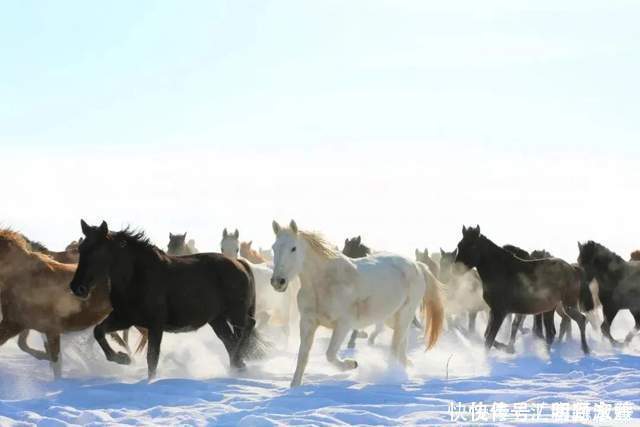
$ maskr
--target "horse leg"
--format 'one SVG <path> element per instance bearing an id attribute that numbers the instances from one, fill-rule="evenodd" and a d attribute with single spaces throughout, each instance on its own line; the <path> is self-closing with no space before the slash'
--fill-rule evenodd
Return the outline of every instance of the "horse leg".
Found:
<path id="1" fill-rule="evenodd" d="M 141 352 L 147 344 L 148 340 L 148 333 L 147 329 L 140 327 L 135 326 L 137 327 L 136 328 L 139 332 L 141 336 L 138 344 L 135 351 L 136 354 Z"/>
<path id="2" fill-rule="evenodd" d="M 147 354 L 148 376 L 148 382 L 154 379 L 156 375 L 157 366 L 159 360 L 160 350 L 163 334 L 163 329 L 160 325 L 156 325 L 148 329 L 148 341 Z"/>
<path id="3" fill-rule="evenodd" d="M 234 364 L 232 358 L 235 347 L 234 343 L 235 341 L 235 337 L 232 330 L 227 322 L 227 319 L 223 317 L 218 317 L 220 318 L 215 319 L 209 323 L 215 333 L 223 343 L 227 351 L 230 360 L 230 364 Z"/>
<path id="4" fill-rule="evenodd" d="M 558 339 L 561 343 L 566 333 L 567 340 L 572 340 L 571 321 L 571 317 L 566 313 L 564 309 L 558 309 L 557 312 L 561 317 L 560 330 Z"/>
<path id="5" fill-rule="evenodd" d="M 231 365 L 237 369 L 245 369 L 245 364 L 243 360 L 246 353 L 246 348 L 255 327 L 256 323 L 255 319 L 249 314 L 255 312 L 252 308 L 251 310 L 232 314 L 229 320 L 233 326 L 235 338 L 235 347 L 233 351 Z"/>
<path id="6" fill-rule="evenodd" d="M 106 333 L 112 332 L 124 329 L 128 329 L 132 323 L 119 318 L 117 311 L 112 311 L 103 322 L 97 325 L 94 329 L 94 337 L 103 351 L 107 360 L 120 364 L 127 365 L 131 363 L 131 360 L 128 354 L 121 352 L 115 352 L 110 346 L 106 339 Z"/>
<path id="7" fill-rule="evenodd" d="M 638 333 L 640 330 L 640 311 L 633 310 L 635 311 L 631 311 L 635 321 L 635 326 L 633 330 L 629 332 L 625 339 L 625 343 L 627 346 Z"/>
<path id="8" fill-rule="evenodd" d="M 19 334 L 23 329 L 23 327 L 15 323 L 3 319 L 0 323 L 0 346 L 2 346 L 5 342 Z"/>
<path id="9" fill-rule="evenodd" d="M 373 333 L 369 336 L 368 340 L 368 344 L 373 346 L 378 335 L 384 331 L 384 322 L 380 322 L 375 324 L 375 329 Z"/>
<path id="10" fill-rule="evenodd" d="M 19 334 L 18 343 L 19 348 L 24 352 L 32 356 L 38 360 L 50 360 L 50 357 L 48 353 L 44 351 L 40 351 L 32 348 L 28 345 L 27 339 L 30 331 L 26 329 Z"/>
<path id="11" fill-rule="evenodd" d="M 503 311 L 491 308 L 489 322 L 485 334 L 485 350 L 488 352 L 494 345 L 496 336 L 507 314 Z M 504 344 L 501 345 L 504 346 Z"/>
<path id="12" fill-rule="evenodd" d="M 468 330 L 469 334 L 475 334 L 476 328 L 476 323 L 477 313 L 479 312 L 473 311 L 472 311 L 468 313 Z"/>
<path id="13" fill-rule="evenodd" d="M 347 348 L 351 349 L 355 348 L 356 344 L 356 340 L 358 336 L 358 330 L 356 330 L 354 329 L 351 334 L 347 347 Z"/>
<path id="14" fill-rule="evenodd" d="M 47 333 L 46 335 L 47 349 L 49 353 L 50 363 L 53 371 L 54 379 L 58 379 L 61 378 L 61 371 L 60 348 L 60 343 L 61 339 L 59 334 Z"/>
<path id="15" fill-rule="evenodd" d="M 556 332 L 554 320 L 555 310 L 551 310 L 543 314 L 543 319 L 545 330 L 547 347 L 549 350 L 555 338 Z"/>
<path id="16" fill-rule="evenodd" d="M 601 325 L 601 330 L 603 335 L 610 341 L 612 345 L 620 347 L 621 343 L 612 337 L 610 329 L 614 319 L 617 314 L 619 310 L 617 306 L 610 302 L 602 298 L 603 309 L 604 319 Z"/>
<path id="17" fill-rule="evenodd" d="M 535 336 L 540 339 L 544 339 L 543 332 L 543 317 L 542 312 L 538 314 L 534 315 L 534 319 L 533 330 Z"/>
<path id="18" fill-rule="evenodd" d="M 308 361 L 309 355 L 318 325 L 315 319 L 305 317 L 303 313 L 300 320 L 300 344 L 297 359 L 296 369 L 291 383 L 291 387 L 299 386 L 302 382 L 302 377 Z"/>
<path id="19" fill-rule="evenodd" d="M 416 315 L 415 317 L 415 314 L 412 320 L 412 325 L 416 328 L 420 330 L 424 329 L 423 328 L 422 325 Z"/>
<path id="20" fill-rule="evenodd" d="M 109 333 L 109 335 L 116 343 L 117 344 L 123 348 L 130 354 L 130 349 L 128 345 L 128 329 L 123 332 L 123 337 L 121 338 L 119 334 L 116 332 Z"/>
<path id="21" fill-rule="evenodd" d="M 349 324 L 345 322 L 338 321 L 333 331 L 326 353 L 326 357 L 328 361 L 342 370 L 355 369 L 358 365 L 356 361 L 351 359 L 340 360 L 337 355 L 339 349 L 350 329 Z"/>
<path id="22" fill-rule="evenodd" d="M 584 354 L 589 354 L 589 348 L 586 341 L 586 317 L 574 306 L 566 306 L 565 308 L 567 315 L 571 317 L 578 325 L 580 330 L 581 338 L 581 344 Z"/>
<path id="23" fill-rule="evenodd" d="M 525 314 L 515 314 L 511 328 L 510 340 L 507 346 L 506 351 L 510 353 L 515 353 L 515 347 L 514 349 L 517 334 L 525 318 Z"/>

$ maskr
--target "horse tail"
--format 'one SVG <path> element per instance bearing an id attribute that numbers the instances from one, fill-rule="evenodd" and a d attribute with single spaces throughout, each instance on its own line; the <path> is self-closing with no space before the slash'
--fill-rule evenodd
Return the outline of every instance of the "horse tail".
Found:
<path id="1" fill-rule="evenodd" d="M 424 334 L 425 344 L 428 350 L 432 348 L 438 340 L 442 332 L 444 317 L 444 310 L 441 296 L 440 283 L 425 264 L 418 262 L 423 274 L 426 286 L 425 293 L 423 297 L 422 307 L 422 313 L 424 321 Z"/>
<path id="2" fill-rule="evenodd" d="M 251 295 L 251 299 L 247 313 L 249 321 L 246 327 L 249 328 L 247 340 L 243 340 L 244 344 L 242 348 L 237 350 L 241 352 L 242 356 L 252 360 L 261 359 L 265 357 L 272 345 L 259 334 L 255 328 L 256 291 L 255 278 L 250 265 L 246 260 L 240 258 L 236 260 L 241 263 L 246 271 L 249 281 L 249 285 L 252 290 Z"/>
<path id="3" fill-rule="evenodd" d="M 575 269 L 578 277 L 579 282 L 580 286 L 579 297 L 579 305 L 580 310 L 584 312 L 588 312 L 594 310 L 594 299 L 589 285 L 590 283 L 586 276 L 585 272 L 582 268 L 578 267 Z"/>

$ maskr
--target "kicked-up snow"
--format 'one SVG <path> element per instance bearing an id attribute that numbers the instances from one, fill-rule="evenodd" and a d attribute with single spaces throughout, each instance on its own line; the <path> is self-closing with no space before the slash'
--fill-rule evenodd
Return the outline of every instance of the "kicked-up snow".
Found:
<path id="1" fill-rule="evenodd" d="M 583 357 L 574 325 L 574 338 L 568 342 L 556 343 L 549 355 L 543 344 L 528 334 L 519 338 L 515 355 L 493 351 L 487 357 L 480 338 L 484 320 L 479 322 L 477 335 L 468 339 L 455 331 L 446 332 L 434 350 L 425 353 L 417 330 L 413 330 L 410 357 L 414 365 L 405 370 L 388 362 L 387 356 L 390 332 L 383 333 L 373 347 L 361 338 L 355 350 L 343 350 L 341 354 L 358 360 L 359 368 L 342 373 L 327 362 L 324 355 L 328 342 L 328 331 L 319 330 L 302 387 L 288 388 L 295 365 L 298 341 L 292 337 L 288 345 L 272 336 L 274 347 L 269 358 L 251 363 L 244 373 L 229 372 L 227 356 L 222 345 L 208 328 L 189 334 L 165 335 L 159 367 L 159 379 L 147 385 L 145 356 L 137 355 L 131 367 L 108 363 L 89 332 L 65 336 L 63 340 L 63 380 L 53 382 L 48 364 L 34 359 L 20 351 L 13 340 L 0 348 L 0 425 L 192 425 L 243 426 L 308 425 L 427 425 L 453 423 L 487 424 L 555 423 L 619 425 L 639 423 L 640 385 L 640 337 L 625 348 L 615 349 L 589 327 L 590 356 Z M 614 335 L 622 339 L 634 324 L 628 312 L 621 312 L 614 325 Z M 42 346 L 38 334 L 32 333 L 30 343 Z M 503 328 L 500 337 L 504 342 L 508 328 Z M 134 344 L 138 335 L 131 333 Z"/>

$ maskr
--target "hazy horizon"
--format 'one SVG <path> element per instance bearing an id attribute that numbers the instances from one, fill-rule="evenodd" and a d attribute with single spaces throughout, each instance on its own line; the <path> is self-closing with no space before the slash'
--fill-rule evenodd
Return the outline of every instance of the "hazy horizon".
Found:
<path id="1" fill-rule="evenodd" d="M 345 238 L 359 234 L 370 247 L 412 255 L 415 248 L 452 249 L 461 237 L 461 226 L 480 224 L 484 234 L 499 244 L 513 243 L 527 249 L 544 248 L 570 261 L 576 260 L 578 240 L 596 239 L 625 258 L 639 246 L 637 193 L 640 125 L 637 120 L 639 54 L 635 37 L 639 4 L 632 2 L 484 2 L 456 1 L 438 5 L 419 1 L 289 2 L 195 2 L 186 8 L 174 3 L 118 2 L 101 7 L 77 1 L 58 3 L 28 1 L 4 5 L 0 32 L 3 66 L 0 70 L 0 143 L 5 206 L 0 222 L 58 250 L 80 236 L 80 217 L 95 225 L 105 219 L 113 230 L 129 225 L 145 230 L 156 244 L 165 249 L 169 233 L 187 232 L 201 251 L 218 251 L 223 227 L 240 230 L 240 240 L 253 240 L 255 246 L 271 247 L 273 218 L 285 224 L 293 217 L 301 228 L 321 231 L 340 248 Z"/>

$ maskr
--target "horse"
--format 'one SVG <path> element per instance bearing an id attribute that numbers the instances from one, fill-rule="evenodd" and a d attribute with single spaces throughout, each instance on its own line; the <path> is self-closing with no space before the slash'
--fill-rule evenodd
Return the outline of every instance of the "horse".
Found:
<path id="1" fill-rule="evenodd" d="M 485 335 L 485 347 L 487 351 L 493 347 L 497 333 L 507 313 L 532 314 L 544 313 L 543 319 L 548 332 L 547 345 L 550 346 L 555 336 L 553 321 L 554 310 L 559 304 L 563 305 L 565 311 L 580 327 L 582 349 L 585 354 L 589 353 L 585 331 L 586 318 L 578 309 L 578 305 L 582 298 L 584 285 L 575 269 L 571 265 L 560 259 L 554 258 L 531 260 L 523 260 L 497 245 L 480 233 L 480 227 L 471 228 L 462 227 L 462 238 L 458 244 L 456 260 L 467 269 L 476 268 L 482 280 L 483 296 L 490 308 L 490 319 Z"/>
<path id="2" fill-rule="evenodd" d="M 18 344 L 20 349 L 38 359 L 51 361 L 54 379 L 61 378 L 60 347 L 60 335 L 67 332 L 81 331 L 95 325 L 104 319 L 112 311 L 107 284 L 98 285 L 84 300 L 79 300 L 68 291 L 68 283 L 72 279 L 77 265 L 60 263 L 47 255 L 31 250 L 31 246 L 20 234 L 3 228 L 0 232 L 0 300 L 2 316 L 0 323 L 0 346 L 11 338 L 19 334 Z M 27 339 L 30 328 L 46 335 L 45 352 L 28 347 Z"/>
<path id="3" fill-rule="evenodd" d="M 21 235 L 25 240 L 28 245 L 30 250 L 34 252 L 38 252 L 47 255 L 56 261 L 66 264 L 77 264 L 79 256 L 77 248 L 77 241 L 72 242 L 66 247 L 64 251 L 57 252 L 49 250 L 45 245 L 39 242 L 30 240 L 25 235 Z"/>
<path id="4" fill-rule="evenodd" d="M 640 250 L 634 250 L 630 255 L 630 261 L 640 261 Z"/>
<path id="5" fill-rule="evenodd" d="M 501 247 L 522 260 L 526 260 L 552 258 L 551 254 L 545 250 L 535 250 L 530 253 L 523 249 L 514 245 L 508 244 Z M 565 335 L 571 340 L 571 319 L 564 311 L 562 305 L 558 305 L 554 311 L 558 313 L 561 318 L 560 332 L 557 340 L 561 341 Z M 515 341 L 517 332 L 522 330 L 522 325 L 526 315 L 522 314 L 516 314 L 513 319 L 509 344 L 506 346 L 506 350 L 512 354 L 515 350 Z M 540 313 L 534 315 L 533 330 L 534 334 L 539 338 L 543 339 L 543 323 L 544 315 Z M 554 321 L 547 324 L 550 328 L 553 324 L 553 330 L 546 330 L 547 336 L 551 335 L 555 335 L 556 331 Z M 503 347 L 499 343 L 498 348 Z M 548 314 L 548 316 L 553 316 L 553 314 Z M 579 275 L 582 272 L 578 271 Z"/>
<path id="6" fill-rule="evenodd" d="M 461 272 L 454 266 L 457 253 L 457 249 L 451 252 L 447 252 L 440 248 L 440 261 L 438 270 L 439 274 L 438 279 L 444 284 L 445 304 L 449 325 L 453 324 L 453 316 L 468 315 L 468 333 L 475 333 L 476 329 L 475 325 L 478 312 L 488 311 L 488 307 L 483 298 L 482 291 L 482 281 L 477 271 L 473 269 Z"/>
<path id="7" fill-rule="evenodd" d="M 256 327 L 261 328 L 270 322 L 281 325 L 285 335 L 289 336 L 289 327 L 291 315 L 291 311 L 295 306 L 295 288 L 287 295 L 283 295 L 274 291 L 270 284 L 271 277 L 273 273 L 273 269 L 268 265 L 264 263 L 255 264 L 249 260 L 245 259 L 251 267 L 254 276 L 256 289 L 256 312 L 255 316 L 257 321 Z M 226 227 L 223 231 L 221 243 L 221 253 L 233 259 L 237 259 L 240 251 L 239 232 L 237 229 L 232 233 L 228 233 Z"/>
<path id="8" fill-rule="evenodd" d="M 422 262 L 427 265 L 430 269 L 434 276 L 439 277 L 440 275 L 440 258 L 437 262 L 429 255 L 429 251 L 426 247 L 422 253 L 419 249 L 415 249 L 415 255 L 416 261 Z"/>
<path id="9" fill-rule="evenodd" d="M 254 264 L 265 264 L 269 261 L 262 254 L 252 248 L 252 241 L 247 242 L 241 242 L 239 250 L 240 256 L 246 259 Z"/>
<path id="10" fill-rule="evenodd" d="M 593 241 L 589 241 L 583 244 L 578 243 L 579 251 L 578 263 L 584 270 L 588 280 L 595 278 L 598 284 L 598 296 L 602 305 L 604 320 L 601 325 L 601 330 L 604 336 L 614 345 L 622 344 L 614 339 L 611 334 L 610 328 L 618 311 L 622 309 L 629 309 L 635 320 L 635 328 L 627 334 L 624 342 L 628 344 L 640 330 L 640 261 L 626 261 L 612 251 L 600 244 Z M 585 293 L 583 305 L 590 311 L 594 308 L 593 300 Z"/>
<path id="11" fill-rule="evenodd" d="M 183 234 L 177 234 L 169 233 L 169 241 L 167 249 L 167 254 L 177 256 L 186 255 L 190 255 L 198 253 L 198 251 L 195 246 L 195 240 L 191 239 L 186 243 L 186 237 L 187 233 L 186 232 Z"/>
<path id="12" fill-rule="evenodd" d="M 112 233 L 104 220 L 100 226 L 91 226 L 81 219 L 81 229 L 85 238 L 79 247 L 80 257 L 78 266 L 69 285 L 72 292 L 81 300 L 87 298 L 94 287 L 109 283 L 109 293 L 113 310 L 103 321 L 94 328 L 94 337 L 102 349 L 107 360 L 122 364 L 130 364 L 131 360 L 126 353 L 114 351 L 105 339 L 105 333 L 127 329 L 132 326 L 139 326 L 148 329 L 147 361 L 149 381 L 155 379 L 163 333 L 193 331 L 208 323 L 226 347 L 232 368 L 241 369 L 245 367 L 244 359 L 250 350 L 257 348 L 259 341 L 254 329 L 255 297 L 255 285 L 250 266 L 241 260 L 233 260 L 221 254 L 205 253 L 182 256 L 170 256 L 151 244 L 143 232 L 133 232 L 129 228 Z"/>
<path id="13" fill-rule="evenodd" d="M 443 308 L 435 278 L 426 265 L 398 255 L 376 253 L 364 258 L 350 259 L 338 251 L 319 234 L 297 229 L 297 224 L 292 220 L 286 229 L 273 220 L 272 226 L 276 239 L 273 245 L 274 257 L 274 272 L 271 283 L 276 291 L 285 292 L 292 278 L 299 276 L 302 285 L 297 299 L 300 315 L 300 344 L 295 372 L 291 384 L 292 388 L 301 384 L 316 330 L 320 325 L 332 329 L 332 334 L 326 354 L 327 361 L 342 370 L 355 369 L 358 365 L 355 360 L 338 358 L 337 353 L 349 331 L 386 320 L 394 330 L 391 347 L 391 356 L 405 366 L 409 363 L 406 353 L 408 330 L 416 309 L 422 301 L 425 320 L 425 343 L 428 350 L 438 341 L 442 328 Z"/>

